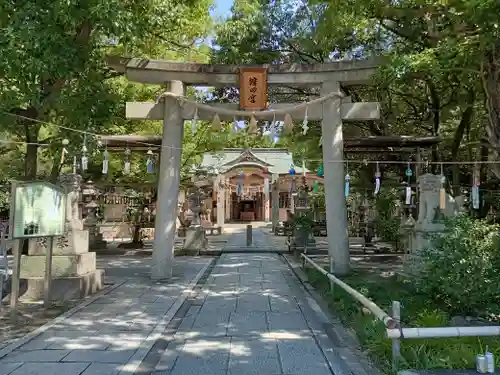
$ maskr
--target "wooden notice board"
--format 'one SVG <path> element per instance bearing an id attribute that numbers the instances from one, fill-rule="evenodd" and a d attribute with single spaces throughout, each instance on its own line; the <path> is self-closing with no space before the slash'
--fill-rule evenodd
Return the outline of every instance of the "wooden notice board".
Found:
<path id="1" fill-rule="evenodd" d="M 257 68 L 259 67 L 251 68 L 240 68 L 240 109 L 245 110 L 256 111 L 265 110 L 267 107 L 267 68 Z"/>

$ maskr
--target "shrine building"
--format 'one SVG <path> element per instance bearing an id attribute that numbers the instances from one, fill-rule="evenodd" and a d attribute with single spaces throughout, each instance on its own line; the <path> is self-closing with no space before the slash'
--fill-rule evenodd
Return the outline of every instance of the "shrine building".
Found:
<path id="1" fill-rule="evenodd" d="M 295 187 L 302 183 L 304 174 L 308 185 L 312 185 L 318 178 L 308 170 L 294 164 L 292 156 L 287 149 L 271 148 L 258 148 L 252 149 L 232 148 L 216 153 L 205 153 L 199 169 L 206 171 L 213 186 L 213 196 L 205 201 L 205 206 L 211 210 L 210 215 L 213 222 L 222 225 L 227 222 L 250 221 L 272 221 L 273 199 L 278 199 L 278 206 L 274 209 L 278 214 L 280 222 L 287 219 L 287 210 L 294 211 L 295 195 Z M 295 176 L 290 173 L 291 169 L 295 170 Z M 271 185 L 276 182 L 275 188 Z M 219 203 L 223 207 L 218 207 Z"/>

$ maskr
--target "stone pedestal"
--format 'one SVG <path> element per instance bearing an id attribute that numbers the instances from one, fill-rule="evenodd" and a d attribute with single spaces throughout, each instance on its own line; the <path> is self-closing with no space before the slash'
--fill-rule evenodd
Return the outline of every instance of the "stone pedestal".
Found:
<path id="1" fill-rule="evenodd" d="M 186 229 L 186 235 L 184 243 L 183 249 L 187 251 L 194 251 L 198 252 L 204 249 L 206 244 L 206 239 L 205 230 L 201 227 L 190 227 Z"/>
<path id="2" fill-rule="evenodd" d="M 68 199 L 66 216 L 67 232 L 66 236 L 54 238 L 52 252 L 52 300 L 63 300 L 80 298 L 93 293 L 103 288 L 104 271 L 96 269 L 96 254 L 89 251 L 89 230 L 84 230 L 79 205 L 79 188 L 81 181 L 81 176 L 72 174 L 61 176 L 61 184 L 66 188 Z M 38 300 L 43 298 L 46 255 L 49 239 L 43 238 L 30 240 L 31 244 L 28 255 L 21 256 L 21 279 L 27 279 L 27 291 L 22 295 L 21 300 Z"/>
<path id="3" fill-rule="evenodd" d="M 421 251 L 429 247 L 432 235 L 443 231 L 445 227 L 441 219 L 445 217 L 451 217 L 460 214 L 460 208 L 454 198 L 446 194 L 445 197 L 444 207 L 441 207 L 440 200 L 441 176 L 426 173 L 418 178 L 418 187 L 420 195 L 419 200 L 419 216 L 411 232 L 412 236 L 407 239 L 407 253 L 404 260 L 404 264 L 405 272 L 412 275 L 417 275 L 421 268 Z M 412 223 L 408 223 L 405 226 L 410 229 Z"/>
<path id="4" fill-rule="evenodd" d="M 89 249 L 98 250 L 106 249 L 107 247 L 107 243 L 108 242 L 104 241 L 103 236 L 99 229 L 96 225 L 90 224 L 85 224 L 84 227 L 87 232 L 88 230 L 89 238 Z"/>
<path id="5" fill-rule="evenodd" d="M 89 244 L 89 232 L 85 230 L 72 230 L 67 236 L 55 238 L 53 246 L 52 269 L 52 300 L 64 300 L 82 298 L 103 288 L 104 270 L 96 270 L 96 252 L 88 252 Z M 22 295 L 21 300 L 38 300 L 43 298 L 46 252 L 49 241 L 48 239 L 38 239 L 32 247 L 30 254 L 21 256 L 21 279 L 27 279 L 27 291 Z"/>

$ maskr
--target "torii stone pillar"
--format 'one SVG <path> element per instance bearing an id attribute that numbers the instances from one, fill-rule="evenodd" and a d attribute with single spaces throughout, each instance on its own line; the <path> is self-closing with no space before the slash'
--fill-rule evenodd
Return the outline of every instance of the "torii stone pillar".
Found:
<path id="1" fill-rule="evenodd" d="M 176 230 L 177 209 L 179 193 L 181 158 L 184 121 L 180 104 L 175 98 L 163 97 L 163 132 L 159 171 L 158 194 L 155 223 L 155 234 L 151 273 L 151 279 L 163 279 L 172 277 L 173 256 Z M 184 86 L 182 81 L 170 81 L 167 89 L 174 94 L 180 96 L 184 95 Z"/>
<path id="2" fill-rule="evenodd" d="M 322 132 L 323 140 L 324 180 L 327 222 L 328 246 L 331 272 L 337 275 L 344 275 L 349 272 L 350 264 L 350 259 L 348 237 L 348 229 L 346 204 L 344 196 L 345 192 L 345 180 L 344 169 L 342 116 L 341 113 L 342 99 L 338 96 L 324 102 L 323 107 Z M 321 95 L 324 96 L 334 92 L 340 92 L 340 82 L 330 81 L 322 83 Z"/>

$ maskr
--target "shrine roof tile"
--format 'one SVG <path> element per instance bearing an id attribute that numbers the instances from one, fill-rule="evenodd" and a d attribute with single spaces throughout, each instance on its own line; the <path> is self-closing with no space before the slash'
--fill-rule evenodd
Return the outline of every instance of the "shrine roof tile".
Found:
<path id="1" fill-rule="evenodd" d="M 268 169 L 270 173 L 283 174 L 288 174 L 291 165 L 294 164 L 292 154 L 287 149 L 271 148 L 257 148 L 246 150 L 247 149 L 238 148 L 233 149 L 225 149 L 217 153 L 205 153 L 201 164 L 201 168 L 206 169 L 216 169 L 223 172 L 240 165 L 249 164 L 253 165 L 260 164 Z M 241 160 L 238 163 L 238 159 L 246 153 L 249 157 L 247 161 Z M 303 173 L 303 169 L 299 166 L 294 167 L 297 174 Z M 305 172 L 310 172 L 306 168 Z"/>

